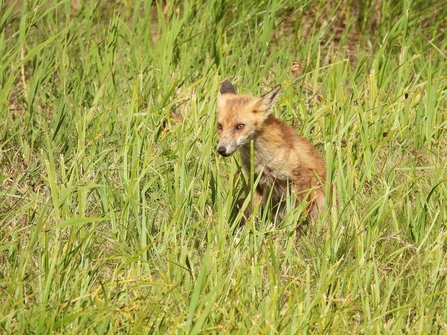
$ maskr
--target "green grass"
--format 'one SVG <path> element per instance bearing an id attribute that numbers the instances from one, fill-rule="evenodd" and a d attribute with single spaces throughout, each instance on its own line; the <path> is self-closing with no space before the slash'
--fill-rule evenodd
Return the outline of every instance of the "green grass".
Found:
<path id="1" fill-rule="evenodd" d="M 440 2 L 384 0 L 377 2 L 340 1 L 185 1 L 181 3 L 148 1 L 35 1 L 3 1 L 0 17 L 0 251 L 0 332 L 8 334 L 108 334 L 181 333 L 303 334 L 439 334 L 447 331 L 447 71 L 446 8 Z M 328 178 L 334 185 L 338 203 L 316 223 L 296 232 L 300 209 L 289 214 L 281 223 L 264 214 L 242 226 L 231 218 L 235 202 L 242 196 L 246 177 L 240 174 L 239 157 L 222 158 L 216 153 L 216 99 L 221 81 L 231 79 L 240 93 L 263 94 L 277 84 L 284 86 L 275 113 L 319 147 L 328 164 Z M 290 70 L 293 60 L 300 60 L 304 71 L 293 81 Z M 312 96 L 318 92 L 324 99 L 319 104 Z"/>

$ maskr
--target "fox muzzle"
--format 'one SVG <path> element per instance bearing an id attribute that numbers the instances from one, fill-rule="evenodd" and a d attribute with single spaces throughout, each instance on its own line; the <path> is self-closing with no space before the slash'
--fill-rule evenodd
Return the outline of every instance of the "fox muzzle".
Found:
<path id="1" fill-rule="evenodd" d="M 221 146 L 217 148 L 218 153 L 223 156 L 226 157 L 230 156 L 233 153 L 227 153 L 227 151 L 226 147 Z"/>

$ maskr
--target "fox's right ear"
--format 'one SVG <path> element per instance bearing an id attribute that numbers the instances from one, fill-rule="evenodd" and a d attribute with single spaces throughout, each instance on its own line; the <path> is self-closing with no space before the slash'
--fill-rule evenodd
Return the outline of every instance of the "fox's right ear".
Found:
<path id="1" fill-rule="evenodd" d="M 220 93 L 223 94 L 236 94 L 236 92 L 233 86 L 230 81 L 226 80 L 222 83 L 220 90 Z"/>
<path id="2" fill-rule="evenodd" d="M 259 109 L 266 112 L 270 113 L 279 96 L 279 94 L 281 87 L 282 86 L 278 85 L 271 91 L 267 93 L 262 96 L 261 97 L 258 103 Z"/>

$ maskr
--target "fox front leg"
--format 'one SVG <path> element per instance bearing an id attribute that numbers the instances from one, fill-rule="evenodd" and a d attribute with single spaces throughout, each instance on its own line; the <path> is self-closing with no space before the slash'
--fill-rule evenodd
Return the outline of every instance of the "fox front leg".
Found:
<path id="1" fill-rule="evenodd" d="M 246 223 L 250 218 L 252 214 L 256 213 L 260 206 L 264 205 L 263 204 L 262 190 L 259 189 L 261 188 L 256 188 L 253 193 L 252 197 L 245 208 L 244 210 L 243 208 L 245 201 L 246 203 L 247 198 L 251 198 L 250 191 L 250 187 L 248 187 L 246 193 L 247 197 L 240 199 L 236 202 L 236 208 L 237 212 L 241 212 L 243 209 L 243 219 L 242 224 Z"/>
<path id="2" fill-rule="evenodd" d="M 259 207 L 263 205 L 263 191 L 258 185 L 253 191 L 253 193 L 252 198 L 250 203 L 246 208 L 244 212 L 244 216 L 245 216 L 247 220 L 251 215 L 257 213 Z M 251 195 L 250 194 L 250 188 L 251 190 L 250 186 L 247 190 L 247 196 Z"/>

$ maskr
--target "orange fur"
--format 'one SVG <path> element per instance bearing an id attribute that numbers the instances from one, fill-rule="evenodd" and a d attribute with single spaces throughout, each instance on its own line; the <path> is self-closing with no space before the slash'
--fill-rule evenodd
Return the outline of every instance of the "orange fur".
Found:
<path id="1" fill-rule="evenodd" d="M 261 176 L 253 197 L 256 203 L 262 201 L 263 205 L 271 191 L 272 205 L 278 205 L 284 200 L 289 186 L 292 194 L 296 195 L 296 205 L 305 200 L 309 202 L 309 214 L 314 220 L 323 209 L 325 201 L 324 186 L 326 179 L 326 169 L 324 159 L 316 148 L 307 140 L 297 134 L 293 128 L 270 114 L 278 97 L 280 86 L 276 87 L 270 92 L 261 97 L 256 97 L 245 95 L 237 95 L 230 81 L 225 81 L 222 85 L 218 101 L 218 133 L 219 137 L 218 152 L 224 156 L 229 156 L 239 149 L 241 156 L 243 169 L 248 173 L 250 172 L 250 142 L 253 141 L 254 147 L 254 165 L 255 181 L 261 173 Z"/>

